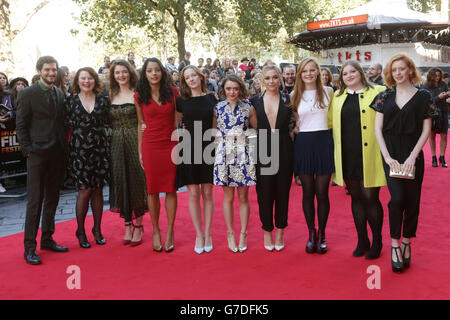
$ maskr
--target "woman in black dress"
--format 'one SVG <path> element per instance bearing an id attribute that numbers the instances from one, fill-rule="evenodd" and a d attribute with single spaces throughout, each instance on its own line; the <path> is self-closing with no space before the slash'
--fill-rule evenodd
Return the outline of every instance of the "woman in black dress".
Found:
<path id="1" fill-rule="evenodd" d="M 389 210 L 390 234 L 392 239 L 391 260 L 393 272 L 401 272 L 403 268 L 408 268 L 411 260 L 411 243 L 410 238 L 415 237 L 417 228 L 422 184 L 424 172 L 424 158 L 422 149 L 427 140 L 431 130 L 431 117 L 434 111 L 430 106 L 432 106 L 432 97 L 428 91 L 415 89 L 414 84 L 420 83 L 420 77 L 413 60 L 404 54 L 397 54 L 390 59 L 384 70 L 385 82 L 391 88 L 380 94 L 371 107 L 376 110 L 375 133 L 384 161 L 384 168 L 391 199 L 388 206 Z M 415 178 L 409 179 L 389 176 L 391 171 L 402 172 L 406 175 L 413 174 Z M 399 243 L 402 233 L 403 224 L 403 240 Z"/>
<path id="2" fill-rule="evenodd" d="M 177 166 L 176 184 L 177 188 L 187 185 L 189 195 L 189 207 L 194 226 L 196 230 L 196 238 L 194 251 L 199 254 L 212 251 L 213 247 L 211 235 L 211 227 L 214 210 L 213 188 L 213 173 L 214 155 L 209 150 L 209 154 L 203 153 L 210 143 L 211 139 L 205 136 L 205 132 L 212 128 L 214 106 L 217 102 L 215 95 L 208 92 L 204 75 L 197 67 L 190 65 L 184 68 L 181 72 L 180 83 L 180 97 L 177 98 L 176 105 L 176 109 L 181 120 L 184 128 L 180 145 L 182 154 L 180 154 L 181 163 Z M 203 197 L 203 206 L 205 221 L 204 233 L 202 227 L 202 218 L 200 202 L 200 197 Z"/>
<path id="3" fill-rule="evenodd" d="M 72 84 L 72 94 L 67 98 L 68 118 L 69 125 L 74 129 L 70 140 L 69 155 L 69 164 L 72 177 L 78 191 L 76 206 L 77 228 L 76 235 L 82 248 L 90 248 L 85 231 L 85 220 L 90 202 L 94 219 L 94 226 L 92 230 L 96 243 L 102 245 L 107 243 L 101 233 L 101 222 L 103 210 L 103 196 L 102 192 L 109 165 L 107 159 L 107 144 L 105 127 L 108 117 L 108 102 L 106 97 L 99 94 L 101 90 L 101 84 L 97 74 L 92 68 L 86 67 L 78 70 Z"/>
<path id="4" fill-rule="evenodd" d="M 433 124 L 429 140 L 432 156 L 432 167 L 438 167 L 438 164 L 436 154 L 436 134 L 439 133 L 441 138 L 440 141 L 440 153 L 439 162 L 441 166 L 447 168 L 448 166 L 445 161 L 445 153 L 447 145 L 448 121 L 449 109 L 449 105 L 446 100 L 450 97 L 450 92 L 448 86 L 443 80 L 443 73 L 441 69 L 437 68 L 431 68 L 427 74 L 427 82 L 421 88 L 428 90 L 432 95 L 434 104 L 440 109 L 440 115 L 437 120 Z"/>
<path id="5" fill-rule="evenodd" d="M 289 195 L 293 174 L 293 130 L 296 122 L 290 106 L 290 99 L 288 94 L 279 92 L 282 76 L 281 71 L 276 65 L 270 65 L 263 68 L 262 79 L 265 88 L 264 92 L 253 97 L 250 101 L 255 109 L 250 115 L 250 122 L 253 128 L 258 130 L 258 148 L 259 152 L 256 173 L 257 180 L 256 189 L 259 208 L 259 214 L 264 232 L 264 246 L 269 252 L 274 250 L 281 251 L 284 247 L 284 230 L 288 224 Z M 274 228 L 274 216 L 275 218 L 276 233 L 275 246 L 273 239 L 272 232 Z M 268 158 L 262 160 L 261 155 Z"/>

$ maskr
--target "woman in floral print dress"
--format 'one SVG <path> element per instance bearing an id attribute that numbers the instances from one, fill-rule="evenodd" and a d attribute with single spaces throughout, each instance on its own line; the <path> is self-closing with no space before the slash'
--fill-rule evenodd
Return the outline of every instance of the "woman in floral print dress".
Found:
<path id="1" fill-rule="evenodd" d="M 221 95 L 226 97 L 226 100 L 220 102 L 215 106 L 214 111 L 215 116 L 214 123 L 217 128 L 216 138 L 217 146 L 214 167 L 214 184 L 223 187 L 224 192 L 223 209 L 227 230 L 228 247 L 233 252 L 244 252 L 247 248 L 247 228 L 250 210 L 248 198 L 248 187 L 256 184 L 256 178 L 255 163 L 249 149 L 249 120 L 251 115 L 254 115 L 254 110 L 250 103 L 245 99 L 247 96 L 247 90 L 245 85 L 241 79 L 233 75 L 229 75 L 222 83 L 221 88 Z M 236 245 L 233 227 L 233 205 L 235 188 L 237 188 L 239 200 L 239 207 L 241 226 L 239 248 Z"/>

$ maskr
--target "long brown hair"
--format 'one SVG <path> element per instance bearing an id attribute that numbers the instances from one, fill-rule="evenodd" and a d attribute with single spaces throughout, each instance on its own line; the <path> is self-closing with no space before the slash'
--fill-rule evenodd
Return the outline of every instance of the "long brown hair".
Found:
<path id="1" fill-rule="evenodd" d="M 429 70 L 427 74 L 427 83 L 429 88 L 433 88 L 435 85 L 433 80 L 435 76 L 436 72 L 440 72 L 440 77 L 439 81 L 438 86 L 442 83 L 443 83 L 443 73 L 442 69 L 435 67 Z"/>
<path id="2" fill-rule="evenodd" d="M 120 89 L 120 87 L 119 83 L 115 80 L 114 75 L 115 68 L 120 65 L 124 67 L 128 70 L 129 74 L 129 88 L 134 91 L 136 90 L 136 89 L 138 78 L 137 72 L 135 70 L 128 61 L 122 59 L 120 60 L 115 60 L 111 63 L 109 76 L 109 80 L 110 86 L 109 91 L 110 101 L 112 101 L 115 96 L 119 93 Z"/>
<path id="3" fill-rule="evenodd" d="M 202 93 L 207 93 L 208 91 L 206 83 L 206 79 L 202 72 L 201 72 L 199 68 L 193 65 L 189 65 L 185 67 L 184 67 L 180 73 L 180 94 L 183 99 L 187 99 L 191 97 L 192 97 L 192 92 L 191 88 L 187 85 L 185 77 L 185 72 L 189 69 L 191 69 L 200 77 L 201 81 L 201 89 Z"/>
<path id="4" fill-rule="evenodd" d="M 338 96 L 342 95 L 347 87 L 343 80 L 343 70 L 349 65 L 353 66 L 360 74 L 361 78 L 361 81 L 365 89 L 366 88 L 368 87 L 373 88 L 373 85 L 371 85 L 366 76 L 363 69 L 359 63 L 355 61 L 351 60 L 349 60 L 342 65 L 339 76 L 338 81 L 339 91 L 336 96 Z"/>
<path id="5" fill-rule="evenodd" d="M 325 96 L 329 97 L 323 86 L 321 78 L 321 70 L 319 65 L 316 59 L 310 57 L 302 60 L 299 65 L 296 77 L 295 85 L 292 93 L 291 106 L 294 112 L 296 112 L 304 93 L 306 87 L 302 79 L 302 73 L 307 64 L 313 62 L 317 70 L 317 77 L 315 82 L 316 88 L 316 104 L 318 103 L 320 108 L 326 108 L 325 103 Z"/>

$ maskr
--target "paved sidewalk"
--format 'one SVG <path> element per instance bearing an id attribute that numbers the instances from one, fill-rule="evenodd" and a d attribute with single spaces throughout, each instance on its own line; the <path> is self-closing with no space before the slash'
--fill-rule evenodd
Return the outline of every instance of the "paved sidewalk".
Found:
<path id="1" fill-rule="evenodd" d="M 0 237 L 11 235 L 22 232 L 24 232 L 25 218 L 26 213 L 27 197 L 24 196 L 19 198 L 0 198 Z M 55 219 L 55 223 L 71 220 L 76 218 L 75 207 L 77 194 L 77 190 L 61 190 L 59 203 L 56 212 Z M 110 209 L 109 200 L 109 186 L 105 186 L 103 190 L 104 202 L 104 211 Z M 15 192 L 25 194 L 27 189 L 24 187 L 15 189 Z M 188 191 L 186 187 L 178 189 L 178 192 Z M 91 215 L 91 210 L 89 210 L 88 215 Z M 164 196 L 164 194 L 160 194 L 160 196 Z"/>
<path id="2" fill-rule="evenodd" d="M 24 232 L 25 218 L 26 213 L 27 197 L 25 196 L 18 198 L 0 198 L 0 237 L 6 236 L 22 232 Z M 77 190 L 61 190 L 59 202 L 55 217 L 55 223 L 67 221 L 76 218 L 75 207 L 77 194 Z M 109 210 L 109 187 L 107 186 L 103 189 L 104 201 L 104 210 Z M 25 187 L 19 188 L 18 193 L 25 193 Z M 90 209 L 88 214 L 91 214 Z"/>

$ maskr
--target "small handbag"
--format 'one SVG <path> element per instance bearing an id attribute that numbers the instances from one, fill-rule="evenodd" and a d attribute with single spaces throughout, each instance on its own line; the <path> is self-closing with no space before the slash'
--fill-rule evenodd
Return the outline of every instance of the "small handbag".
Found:
<path id="1" fill-rule="evenodd" d="M 391 169 L 390 170 L 389 176 L 395 178 L 407 179 L 411 180 L 415 179 L 415 165 L 412 172 L 413 173 L 408 174 L 408 175 L 403 172 L 404 171 L 396 172 Z"/>

